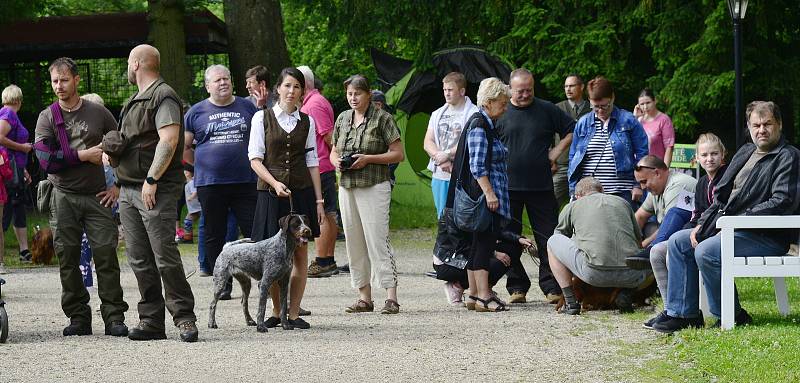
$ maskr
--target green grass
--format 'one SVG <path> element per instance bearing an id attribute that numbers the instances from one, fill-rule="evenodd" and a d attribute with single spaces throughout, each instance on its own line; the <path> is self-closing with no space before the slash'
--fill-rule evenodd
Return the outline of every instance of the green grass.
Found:
<path id="1" fill-rule="evenodd" d="M 777 310 L 772 282 L 770 278 L 739 278 L 737 284 L 743 305 L 754 318 L 754 324 L 729 331 L 706 329 L 682 331 L 672 336 L 666 336 L 653 343 L 640 344 L 634 347 L 639 355 L 663 352 L 664 357 L 651 360 L 634 373 L 637 381 L 650 382 L 800 382 L 800 316 L 797 311 L 800 297 L 800 283 L 796 277 L 787 279 L 790 301 L 795 310 L 788 318 L 781 317 Z"/>

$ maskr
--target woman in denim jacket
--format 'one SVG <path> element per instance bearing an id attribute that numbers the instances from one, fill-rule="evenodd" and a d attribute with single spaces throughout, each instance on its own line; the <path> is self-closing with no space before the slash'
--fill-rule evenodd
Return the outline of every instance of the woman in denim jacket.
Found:
<path id="1" fill-rule="evenodd" d="M 582 177 L 593 176 L 600 181 L 606 193 L 617 195 L 630 202 L 635 209 L 642 197 L 642 191 L 635 180 L 633 173 L 635 164 L 648 153 L 648 138 L 642 126 L 632 113 L 614 106 L 615 97 L 613 87 L 605 77 L 599 76 L 589 82 L 587 88 L 592 111 L 581 118 L 575 127 L 570 152 L 568 175 L 570 195 L 574 194 L 575 185 Z"/>

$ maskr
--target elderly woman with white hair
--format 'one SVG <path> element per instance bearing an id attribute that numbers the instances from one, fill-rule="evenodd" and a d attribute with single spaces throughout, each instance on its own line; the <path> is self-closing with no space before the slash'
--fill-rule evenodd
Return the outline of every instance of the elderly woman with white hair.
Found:
<path id="1" fill-rule="evenodd" d="M 18 240 L 20 252 L 19 257 L 21 262 L 31 262 L 31 254 L 28 248 L 26 212 L 24 201 L 24 192 L 26 184 L 30 182 L 30 176 L 25 167 L 27 163 L 28 154 L 32 149 L 32 144 L 28 142 L 30 132 L 24 127 L 17 114 L 21 108 L 23 95 L 22 91 L 17 85 L 8 85 L 2 92 L 2 102 L 3 106 L 0 110 L 0 145 L 7 150 L 10 158 L 15 161 L 18 179 L 25 181 L 13 188 L 9 187 L 7 191 L 8 195 L 8 200 L 3 209 L 2 220 L 4 233 L 11 225 L 13 220 L 14 231 Z"/>
<path id="2" fill-rule="evenodd" d="M 501 231 L 511 218 L 508 188 L 507 159 L 508 151 L 497 135 L 495 123 L 505 112 L 510 96 L 509 87 L 499 79 L 492 77 L 481 81 L 477 95 L 478 111 L 469 118 L 466 129 L 458 145 L 452 176 L 463 181 L 459 184 L 474 200 L 482 194 L 492 217 L 492 222 L 485 230 L 472 233 L 472 243 L 467 270 L 469 286 L 469 293 L 466 303 L 467 309 L 483 312 L 498 312 L 507 310 L 505 303 L 496 297 L 489 284 L 489 261 L 494 255 L 495 247 Z M 446 207 L 453 207 L 455 189 L 459 182 L 451 182 Z"/>

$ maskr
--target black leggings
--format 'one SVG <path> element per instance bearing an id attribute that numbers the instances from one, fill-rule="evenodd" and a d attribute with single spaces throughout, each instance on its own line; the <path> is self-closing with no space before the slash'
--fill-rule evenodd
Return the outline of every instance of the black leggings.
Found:
<path id="1" fill-rule="evenodd" d="M 467 273 L 466 269 L 460 269 L 449 265 L 444 264 L 440 265 L 432 265 L 437 274 L 437 279 L 443 280 L 449 282 L 457 282 L 465 289 L 469 288 Z M 489 285 L 491 289 L 505 274 L 508 268 L 500 261 L 494 257 L 489 260 Z"/>
<path id="2" fill-rule="evenodd" d="M 17 228 L 27 228 L 25 203 L 23 197 L 23 190 L 18 190 L 8 189 L 8 199 L 3 208 L 3 218 L 2 222 L 3 228 L 3 232 L 7 231 L 13 219 L 14 226 Z"/>
<path id="3" fill-rule="evenodd" d="M 492 223 L 487 230 L 480 232 L 473 233 L 472 238 L 472 243 L 470 249 L 470 259 L 466 266 L 468 270 L 489 270 L 490 259 L 494 259 L 494 253 L 497 241 L 502 225 L 503 218 L 496 214 L 492 214 Z"/>

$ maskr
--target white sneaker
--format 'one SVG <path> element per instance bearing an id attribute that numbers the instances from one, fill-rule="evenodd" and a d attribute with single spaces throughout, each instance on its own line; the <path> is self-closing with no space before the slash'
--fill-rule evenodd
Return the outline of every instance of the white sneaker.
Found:
<path id="1" fill-rule="evenodd" d="M 10 270 L 7 269 L 3 263 L 0 263 L 0 274 L 6 274 L 10 273 Z"/>
<path id="2" fill-rule="evenodd" d="M 444 286 L 445 293 L 449 304 L 455 306 L 463 306 L 463 295 L 464 289 L 452 282 L 447 282 Z"/>

